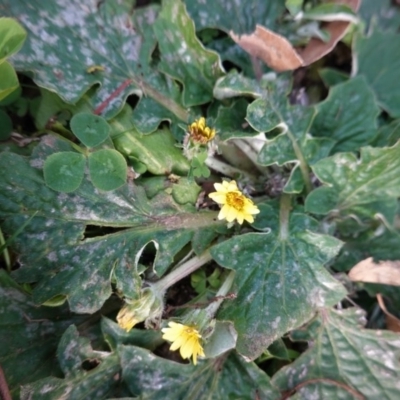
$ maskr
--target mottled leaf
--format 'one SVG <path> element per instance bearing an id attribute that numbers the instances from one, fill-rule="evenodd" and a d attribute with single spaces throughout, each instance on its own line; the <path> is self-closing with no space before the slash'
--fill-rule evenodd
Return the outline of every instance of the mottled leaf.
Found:
<path id="1" fill-rule="evenodd" d="M 395 199 L 400 195 L 400 144 L 389 148 L 376 148 L 366 147 L 362 148 L 360 158 L 351 153 L 340 153 L 320 161 L 312 166 L 313 171 L 324 186 L 316 189 L 306 198 L 306 210 L 316 214 L 325 214 L 331 211 L 334 216 L 343 218 L 353 215 L 363 218 L 371 219 L 377 213 L 390 216 L 392 208 L 396 209 Z"/>
<path id="2" fill-rule="evenodd" d="M 75 0 L 67 2 L 50 2 L 44 8 L 42 2 L 38 0 L 30 1 L 28 8 L 24 0 L 1 0 L 2 9 L 9 15 L 19 20 L 29 33 L 23 49 L 13 57 L 13 63 L 18 71 L 32 71 L 34 81 L 40 86 L 55 92 L 68 103 L 76 103 L 91 86 L 100 85 L 93 98 L 94 107 L 108 119 L 118 113 L 129 94 L 149 94 L 153 98 L 160 95 L 152 85 L 152 81 L 157 78 L 158 72 L 150 66 L 152 53 L 156 45 L 156 39 L 152 30 L 152 25 L 157 17 L 159 6 L 155 5 L 138 9 L 132 15 L 130 2 L 116 2 L 108 0 L 100 3 L 94 0 Z"/>
<path id="3" fill-rule="evenodd" d="M 352 309 L 339 311 L 322 310 L 319 318 L 315 320 L 299 338 L 307 340 L 312 344 L 309 349 L 291 364 L 281 369 L 273 376 L 272 381 L 280 390 L 295 395 L 297 399 L 308 399 L 312 398 L 325 399 L 397 399 L 400 388 L 400 338 L 398 334 L 387 332 L 363 329 L 363 311 Z"/>
<path id="4" fill-rule="evenodd" d="M 267 26 L 272 30 L 276 25 L 276 19 L 282 15 L 285 10 L 285 5 L 283 1 L 279 0 L 272 0 L 267 2 L 255 0 L 244 2 L 237 0 L 227 2 L 223 0 L 185 0 L 190 16 L 194 19 L 197 30 L 207 28 L 216 28 L 226 32 L 233 31 L 238 34 L 249 33 L 255 29 L 256 24 Z"/>
<path id="5" fill-rule="evenodd" d="M 71 194 L 53 192 L 44 184 L 41 168 L 46 157 L 54 152 L 70 150 L 68 143 L 46 136 L 43 141 L 35 150 L 30 160 L 11 153 L 3 153 L 0 158 L 1 170 L 5 172 L 0 179 L 0 217 L 4 219 L 3 231 L 10 234 L 20 227 L 32 213 L 37 213 L 25 230 L 15 239 L 15 246 L 20 256 L 21 267 L 14 275 L 20 282 L 37 282 L 33 292 L 34 301 L 41 303 L 59 294 L 67 295 L 72 311 L 91 313 L 98 310 L 111 293 L 111 276 L 114 271 L 117 285 L 124 294 L 134 297 L 138 285 L 137 256 L 149 242 L 154 242 L 158 249 L 154 262 L 154 269 L 160 276 L 166 271 L 178 251 L 188 243 L 196 230 L 219 223 L 215 218 L 215 212 L 195 212 L 192 206 L 179 206 L 164 191 L 150 201 L 146 197 L 141 187 L 129 183 L 112 192 L 99 192 L 85 177 L 79 190 Z M 98 229 L 102 226 L 113 227 L 112 233 L 104 234 Z"/>
<path id="6" fill-rule="evenodd" d="M 363 145 L 368 145 L 377 133 L 377 117 L 380 113 L 380 109 L 377 105 L 373 91 L 371 90 L 363 77 L 358 77 L 336 85 L 330 89 L 329 95 L 327 99 L 316 106 L 318 112 L 313 122 L 311 129 L 311 134 L 317 137 L 322 137 L 329 138 L 337 142 L 331 151 L 333 153 L 344 151 L 356 151 Z"/>
<path id="7" fill-rule="evenodd" d="M 117 355 L 93 350 L 88 339 L 80 337 L 75 326 L 71 325 L 66 331 L 60 341 L 57 352 L 57 358 L 64 374 L 64 378 L 48 377 L 30 384 L 23 386 L 21 390 L 21 399 L 25 400 L 30 399 L 49 399 L 60 398 L 73 400 L 83 398 L 105 398 L 117 383 L 116 377 L 120 367 L 119 360 Z M 88 365 L 91 361 L 95 367 L 85 368 L 85 361 Z"/>
<path id="8" fill-rule="evenodd" d="M 148 351 L 137 347 L 129 346 L 121 346 L 119 352 L 121 357 L 122 373 L 123 378 L 133 394 L 140 399 L 164 400 L 167 392 L 169 398 L 179 400 L 187 399 L 189 393 L 192 400 L 204 400 L 212 398 L 216 400 L 257 398 L 274 400 L 279 398 L 277 391 L 270 385 L 268 376 L 253 363 L 248 363 L 233 353 L 226 360 L 220 359 L 208 360 L 204 362 L 199 362 L 197 366 L 180 364 L 157 357 Z"/>
<path id="9" fill-rule="evenodd" d="M 227 107 L 221 106 L 218 110 L 218 114 L 214 126 L 218 133 L 218 138 L 223 141 L 235 138 L 250 137 L 259 134 L 250 127 L 245 119 L 248 102 L 244 99 L 239 99 L 231 104 L 231 106 Z"/>
<path id="10" fill-rule="evenodd" d="M 296 172 L 300 162 L 311 164 L 328 155 L 333 143 L 331 139 L 323 139 L 313 138 L 308 132 L 316 113 L 314 109 L 298 105 L 290 106 L 288 100 L 288 92 L 290 88 L 290 82 L 284 77 L 267 83 L 266 91 L 263 96 L 249 105 L 246 119 L 254 129 L 260 132 L 268 132 L 279 129 L 282 133 L 266 141 L 258 156 L 258 162 L 262 165 L 270 165 L 274 164 L 283 165 L 289 163 L 295 164 L 291 177 L 284 189 L 286 193 L 299 193 L 302 189 L 303 185 L 299 180 L 300 175 Z M 296 183 L 290 181 L 295 179 Z"/>
<path id="11" fill-rule="evenodd" d="M 72 316 L 66 306 L 58 307 L 37 307 L 32 301 L 31 297 L 20 288 L 4 271 L 0 269 L 0 343 L 0 363 L 4 371 L 7 382 L 13 396 L 17 399 L 21 385 L 43 378 L 49 375 L 61 375 L 55 356 L 58 341 L 66 328 L 72 323 L 84 322 L 87 316 Z"/>
<path id="12" fill-rule="evenodd" d="M 223 74 L 222 66 L 218 54 L 205 49 L 201 42 L 196 38 L 194 25 L 187 14 L 184 5 L 181 1 L 171 0 L 164 0 L 162 9 L 154 26 L 154 31 L 157 37 L 160 50 L 162 57 L 158 67 L 162 71 L 168 75 L 180 81 L 184 85 L 183 94 L 183 104 L 187 107 L 203 104 L 212 100 L 212 92 L 215 81 Z"/>
<path id="13" fill-rule="evenodd" d="M 269 228 L 269 232 L 261 233 L 249 233 L 237 236 L 212 248 L 211 253 L 214 259 L 222 266 L 236 271 L 233 290 L 238 297 L 224 303 L 218 317 L 224 320 L 232 320 L 238 333 L 237 351 L 248 358 L 253 359 L 260 355 L 270 344 L 290 330 L 299 326 L 311 318 L 316 309 L 339 302 L 346 292 L 343 287 L 324 269 L 324 265 L 339 251 L 342 243 L 333 237 L 315 233 L 318 225 L 316 221 L 300 213 L 291 213 L 288 221 L 283 216 L 279 222 L 279 210 L 269 205 L 261 205 L 262 212 L 257 217 L 256 226 L 265 229 Z"/>

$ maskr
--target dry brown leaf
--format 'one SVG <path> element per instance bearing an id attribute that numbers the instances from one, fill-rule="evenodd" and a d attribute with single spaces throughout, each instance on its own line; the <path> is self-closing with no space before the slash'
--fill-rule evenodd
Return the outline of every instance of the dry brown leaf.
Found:
<path id="1" fill-rule="evenodd" d="M 382 309 L 386 316 L 386 321 L 387 329 L 392 331 L 395 332 L 400 332 L 400 320 L 388 311 L 385 306 L 383 298 L 381 294 L 377 294 L 377 297 L 378 303 L 381 309 Z"/>
<path id="2" fill-rule="evenodd" d="M 334 21 L 323 24 L 322 28 L 329 32 L 331 39 L 327 42 L 312 38 L 304 49 L 295 49 L 289 41 L 284 37 L 260 25 L 256 25 L 256 30 L 251 34 L 238 36 L 231 30 L 230 35 L 235 42 L 252 56 L 260 59 L 271 68 L 279 72 L 296 69 L 302 66 L 308 65 L 318 60 L 331 51 L 345 34 L 350 23 L 342 21 Z M 344 4 L 357 11 L 362 0 L 336 0 L 336 4 Z"/>
<path id="3" fill-rule="evenodd" d="M 331 21 L 333 22 L 328 22 L 322 25 L 322 28 L 328 32 L 330 36 L 330 40 L 326 42 L 316 38 L 312 38 L 304 49 L 298 51 L 299 56 L 301 57 L 305 65 L 309 65 L 329 53 L 344 36 L 350 24 L 349 22 L 341 21 Z M 353 11 L 357 11 L 361 3 L 361 0 L 338 0 L 334 3 L 348 5 Z"/>
<path id="4" fill-rule="evenodd" d="M 279 72 L 287 70 L 293 70 L 298 68 L 303 65 L 303 61 L 299 56 L 294 48 L 287 39 L 273 32 L 262 26 L 258 25 L 257 24 L 255 32 L 249 35 L 244 35 L 238 36 L 232 30 L 230 33 L 231 38 L 241 47 L 251 55 L 260 59 L 273 69 Z"/>
<path id="5" fill-rule="evenodd" d="M 377 263 L 374 262 L 372 257 L 364 260 L 355 265 L 349 272 L 349 277 L 352 281 L 356 281 L 374 283 L 378 283 L 390 285 L 400 286 L 400 261 L 384 261 Z"/>

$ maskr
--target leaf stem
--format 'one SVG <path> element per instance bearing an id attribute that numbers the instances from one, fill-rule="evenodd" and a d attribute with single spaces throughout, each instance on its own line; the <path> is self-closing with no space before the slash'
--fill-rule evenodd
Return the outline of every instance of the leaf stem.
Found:
<path id="1" fill-rule="evenodd" d="M 158 91 L 154 89 L 144 81 L 132 79 L 133 82 L 142 89 L 144 95 L 153 98 L 157 102 L 169 110 L 174 114 L 181 120 L 186 123 L 190 122 L 189 121 L 189 112 L 177 103 L 170 98 L 167 97 Z"/>
<path id="2" fill-rule="evenodd" d="M 202 255 L 194 257 L 180 265 L 172 271 L 157 282 L 153 284 L 153 288 L 162 293 L 166 291 L 170 287 L 174 284 L 193 272 L 208 262 L 212 259 L 210 252 L 207 249 Z"/>
<path id="3" fill-rule="evenodd" d="M 287 194 L 283 193 L 280 200 L 280 218 L 279 216 L 280 224 L 280 232 L 279 232 L 281 241 L 286 241 L 289 236 L 289 224 L 290 210 L 292 209 L 291 204 L 291 196 Z"/>
<path id="4" fill-rule="evenodd" d="M 293 149 L 299 162 L 299 165 L 301 172 L 305 185 L 307 194 L 311 192 L 312 190 L 312 183 L 311 181 L 309 168 L 302 151 L 299 145 L 298 144 L 296 139 L 288 128 L 287 126 L 286 129 L 286 133 L 290 139 L 292 143 Z"/>
<path id="5" fill-rule="evenodd" d="M 233 270 L 229 272 L 229 273 L 221 286 L 215 296 L 218 300 L 215 301 L 210 304 L 206 309 L 206 314 L 208 318 L 212 319 L 219 308 L 225 297 L 228 293 L 232 286 L 236 273 L 237 272 Z"/>

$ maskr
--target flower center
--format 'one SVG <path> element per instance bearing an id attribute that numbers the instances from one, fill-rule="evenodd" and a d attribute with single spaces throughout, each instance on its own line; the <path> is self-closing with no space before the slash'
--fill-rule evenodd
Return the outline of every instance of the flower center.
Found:
<path id="1" fill-rule="evenodd" d="M 238 211 L 242 211 L 244 207 L 245 203 L 245 198 L 241 193 L 235 192 L 228 192 L 226 195 L 226 202 L 229 206 L 234 208 Z"/>

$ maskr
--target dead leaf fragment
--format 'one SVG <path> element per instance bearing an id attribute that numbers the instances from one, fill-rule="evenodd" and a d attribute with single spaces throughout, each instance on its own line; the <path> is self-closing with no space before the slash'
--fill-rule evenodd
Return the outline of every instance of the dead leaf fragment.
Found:
<path id="1" fill-rule="evenodd" d="M 386 321 L 387 329 L 392 331 L 395 332 L 400 332 L 400 320 L 392 314 L 387 310 L 382 296 L 381 294 L 377 294 L 377 297 L 378 303 L 381 309 L 382 309 L 386 316 Z"/>
<path id="2" fill-rule="evenodd" d="M 235 42 L 252 56 L 260 59 L 271 68 L 278 72 L 297 69 L 302 66 L 306 66 L 311 64 L 330 52 L 343 37 L 351 23 L 344 21 L 333 21 L 322 24 L 322 28 L 328 32 L 331 39 L 327 42 L 315 38 L 311 39 L 304 49 L 297 49 L 284 37 L 260 25 L 256 25 L 256 30 L 251 34 L 246 34 L 239 36 L 230 30 L 230 36 Z M 362 0 L 336 0 L 335 3 L 348 5 L 353 11 L 357 11 Z"/>
<path id="3" fill-rule="evenodd" d="M 355 265 L 349 272 L 349 278 L 353 281 L 385 284 L 389 285 L 400 286 L 400 261 L 384 261 L 377 263 L 374 262 L 372 257 L 364 260 Z"/>
<path id="4" fill-rule="evenodd" d="M 251 55 L 260 59 L 273 69 L 279 72 L 297 69 L 303 65 L 303 61 L 289 41 L 282 36 L 258 24 L 255 31 L 249 35 L 236 35 L 232 30 L 230 33 L 231 38 L 241 47 Z"/>

